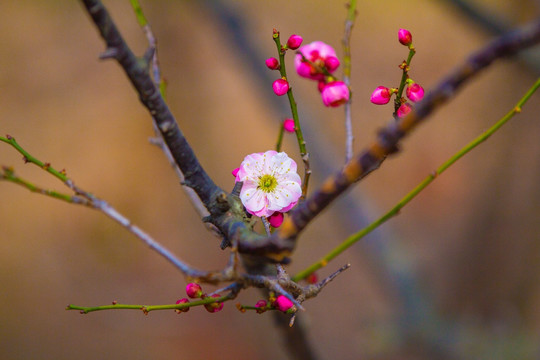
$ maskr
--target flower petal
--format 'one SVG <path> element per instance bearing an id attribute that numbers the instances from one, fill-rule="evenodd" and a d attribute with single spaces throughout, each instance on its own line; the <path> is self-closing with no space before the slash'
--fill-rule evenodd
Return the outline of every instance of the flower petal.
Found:
<path id="1" fill-rule="evenodd" d="M 244 184 L 240 193 L 240 198 L 243 204 L 248 211 L 248 212 L 252 213 L 260 211 L 266 208 L 268 204 L 268 201 L 266 197 L 264 192 L 258 190 L 256 184 L 249 182 Z"/>

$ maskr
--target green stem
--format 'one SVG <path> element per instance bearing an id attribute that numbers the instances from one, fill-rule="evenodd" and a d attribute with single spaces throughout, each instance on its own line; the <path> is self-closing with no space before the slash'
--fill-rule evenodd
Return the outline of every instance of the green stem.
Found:
<path id="1" fill-rule="evenodd" d="M 38 166 L 62 181 L 66 183 L 69 179 L 66 175 L 64 170 L 58 171 L 52 167 L 51 167 L 50 163 L 44 163 L 31 155 L 19 145 L 16 141 L 14 137 L 7 135 L 5 138 L 0 136 L 0 141 L 2 141 L 9 144 L 13 147 L 20 153 L 22 154 L 26 163 L 30 162 Z"/>
<path id="2" fill-rule="evenodd" d="M 351 0 L 348 6 L 348 10 L 347 15 L 345 26 L 345 34 L 343 40 L 343 48 L 344 52 L 343 63 L 343 73 L 344 81 L 347 81 L 344 79 L 350 79 L 351 73 L 351 61 L 350 42 L 350 38 L 354 24 L 356 16 L 356 0 Z"/>
<path id="3" fill-rule="evenodd" d="M 399 213 L 399 211 L 431 183 L 437 176 L 441 174 L 462 157 L 489 138 L 493 134 L 497 131 L 517 113 L 520 113 L 522 107 L 540 86 L 540 77 L 518 102 L 515 107 L 491 127 L 460 150 L 435 170 L 435 172 L 429 175 L 385 214 L 375 221 L 363 229 L 347 238 L 339 245 L 327 254 L 320 260 L 294 276 L 292 280 L 297 281 L 302 280 L 317 270 L 325 266 L 329 262 L 372 231 Z"/>
<path id="4" fill-rule="evenodd" d="M 143 12 L 139 2 L 138 0 L 130 0 L 130 2 L 135 13 L 138 22 L 141 27 L 147 26 L 148 22 Z"/>
<path id="5" fill-rule="evenodd" d="M 309 179 L 311 172 L 309 162 L 309 154 L 307 153 L 306 146 L 301 129 L 296 102 L 289 81 L 289 89 L 287 93 L 292 115 L 295 125 L 295 131 L 297 138 L 300 153 L 305 169 L 304 179 L 302 185 L 302 200 L 306 196 L 308 187 Z M 279 33 L 278 31 L 274 30 L 273 39 L 276 45 L 279 56 L 280 68 L 280 73 L 282 78 L 288 81 L 284 57 L 285 57 L 286 49 L 281 45 Z"/>
<path id="6" fill-rule="evenodd" d="M 66 308 L 66 310 L 80 310 L 81 314 L 86 314 L 90 312 L 105 310 L 140 310 L 146 313 L 157 310 L 180 310 L 192 307 L 231 300 L 233 296 L 225 295 L 218 298 L 210 297 L 196 301 L 180 304 L 154 305 L 145 305 L 123 304 L 115 304 L 90 307 L 79 306 L 70 304 Z"/>
<path id="7" fill-rule="evenodd" d="M 283 123 L 281 123 L 280 128 L 278 135 L 278 138 L 276 144 L 276 151 L 279 152 L 281 151 L 282 144 L 284 133 L 284 128 Z"/>
<path id="8" fill-rule="evenodd" d="M 402 64 L 403 69 L 401 70 L 403 71 L 401 80 L 400 85 L 398 89 L 394 103 L 395 103 L 395 111 L 396 113 L 402 103 L 402 96 L 405 85 L 408 78 L 408 73 L 409 69 L 412 59 L 416 52 L 414 46 L 411 44 L 409 47 L 409 54 L 407 59 L 404 64 Z"/>
<path id="9" fill-rule="evenodd" d="M 32 183 L 17 176 L 12 169 L 7 167 L 3 167 L 0 173 L 0 178 L 14 183 L 20 185 L 24 187 L 32 192 L 39 193 L 53 198 L 62 200 L 71 203 L 80 203 L 85 205 L 89 205 L 89 202 L 85 199 L 77 196 L 73 196 L 52 190 L 44 189 Z"/>

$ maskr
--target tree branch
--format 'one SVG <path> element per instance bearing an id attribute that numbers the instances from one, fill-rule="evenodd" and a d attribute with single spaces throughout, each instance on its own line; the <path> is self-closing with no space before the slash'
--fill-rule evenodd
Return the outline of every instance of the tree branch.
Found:
<path id="1" fill-rule="evenodd" d="M 105 7 L 99 0 L 81 0 L 106 43 L 107 48 L 100 58 L 113 58 L 118 61 L 138 93 L 141 101 L 153 117 L 174 159 L 184 174 L 186 185 L 192 187 L 206 207 L 210 208 L 215 198 L 222 190 L 215 184 L 202 167 L 179 127 L 175 119 L 149 74 L 149 61 L 144 57 L 140 58 L 136 57 L 127 45 Z"/>
<path id="2" fill-rule="evenodd" d="M 243 207 L 237 196 L 228 195 L 215 184 L 203 169 L 179 128 L 173 116 L 153 83 L 148 71 L 148 63 L 134 55 L 126 44 L 106 10 L 99 0 L 82 0 L 108 46 L 103 57 L 111 57 L 117 60 L 124 70 L 137 91 L 143 104 L 148 108 L 176 162 L 185 176 L 187 185 L 193 188 L 211 214 L 204 220 L 217 226 L 227 243 L 236 242 L 240 253 L 254 255 L 255 263 L 260 262 L 260 256 L 266 261 L 284 262 L 294 249 L 297 236 L 315 217 L 340 195 L 378 166 L 388 155 L 398 152 L 399 142 L 427 117 L 432 111 L 446 102 L 468 81 L 498 58 L 510 56 L 540 41 L 540 19 L 528 26 L 502 36 L 474 54 L 444 79 L 405 117 L 396 122 L 393 118 L 388 126 L 379 131 L 378 137 L 374 143 L 346 164 L 344 168 L 330 176 L 317 191 L 294 209 L 275 233 L 268 237 L 257 234 L 246 225 Z"/>
<path id="3" fill-rule="evenodd" d="M 268 239 L 254 243 L 239 242 L 239 252 L 264 253 L 268 256 L 268 251 L 273 252 L 273 259 L 279 261 L 290 253 L 294 248 L 296 239 L 300 232 L 323 210 L 340 195 L 378 166 L 388 155 L 398 152 L 399 142 L 436 109 L 448 101 L 464 84 L 497 59 L 514 55 L 540 41 L 540 19 L 530 24 L 496 39 L 469 57 L 466 61 L 447 76 L 443 78 L 435 88 L 405 117 L 396 122 L 393 118 L 388 125 L 379 131 L 376 141 L 345 165 L 343 169 L 335 173 L 325 180 L 322 186 L 317 190 L 304 202 L 298 205 L 284 221 L 281 227 Z"/>

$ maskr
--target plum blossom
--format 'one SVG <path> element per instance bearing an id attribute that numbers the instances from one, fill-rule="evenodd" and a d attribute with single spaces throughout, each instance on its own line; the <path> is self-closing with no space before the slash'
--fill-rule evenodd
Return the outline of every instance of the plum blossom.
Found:
<path id="1" fill-rule="evenodd" d="M 267 59 L 266 58 L 265 63 L 268 68 L 272 70 L 276 70 L 279 69 L 280 65 L 278 60 L 276 58 L 272 57 L 271 57 Z"/>
<path id="2" fill-rule="evenodd" d="M 388 88 L 383 86 L 378 86 L 373 92 L 371 96 L 370 101 L 374 104 L 378 105 L 382 105 L 386 104 L 390 101 L 391 93 L 392 95 L 391 89 Z"/>
<path id="3" fill-rule="evenodd" d="M 412 35 L 409 30 L 403 29 L 399 29 L 398 34 L 398 38 L 399 42 L 403 45 L 408 46 L 412 43 Z"/>
<path id="4" fill-rule="evenodd" d="M 284 217 L 283 213 L 279 212 L 274 212 L 268 219 L 269 222 L 272 227 L 277 228 L 283 223 Z"/>
<path id="5" fill-rule="evenodd" d="M 297 172 L 297 164 L 285 153 L 271 150 L 263 153 L 254 153 L 246 156 L 241 164 L 236 177 L 237 182 L 244 182 L 240 194 L 240 198 L 242 203 L 248 212 L 256 216 L 263 217 L 268 217 L 277 211 L 282 212 L 286 212 L 296 205 L 302 193 L 301 188 L 301 179 Z"/>
<path id="6" fill-rule="evenodd" d="M 283 295 L 279 295 L 276 299 L 274 303 L 274 307 L 280 311 L 285 312 L 286 312 L 294 306 L 293 302 Z"/>
<path id="7" fill-rule="evenodd" d="M 349 100 L 350 94 L 348 86 L 344 82 L 340 81 L 334 81 L 327 84 L 323 89 L 321 93 L 322 99 L 325 106 L 330 107 L 336 107 L 347 102 Z"/>
<path id="8" fill-rule="evenodd" d="M 175 309 L 175 311 L 177 314 L 181 314 L 183 312 L 188 312 L 190 309 L 190 307 L 185 307 L 187 308 L 179 309 Z M 176 304 L 184 304 L 189 303 L 189 300 L 187 298 L 183 298 L 176 301 Z"/>
<path id="9" fill-rule="evenodd" d="M 289 89 L 289 84 L 287 80 L 280 78 L 276 80 L 275 80 L 272 85 L 274 93 L 278 96 L 281 96 L 286 94 Z"/>
<path id="10" fill-rule="evenodd" d="M 186 285 L 186 294 L 191 298 L 200 298 L 202 295 L 203 294 L 202 289 L 200 285 L 196 283 L 190 283 Z"/>
<path id="11" fill-rule="evenodd" d="M 402 118 L 408 114 L 412 109 L 411 105 L 408 103 L 404 103 L 398 108 L 397 112 L 397 116 L 400 118 Z"/>
<path id="12" fill-rule="evenodd" d="M 295 131 L 295 127 L 294 120 L 292 119 L 285 119 L 283 124 L 284 130 L 290 133 L 294 133 Z"/>
<path id="13" fill-rule="evenodd" d="M 287 42 L 287 47 L 292 50 L 295 50 L 299 48 L 303 40 L 304 39 L 300 36 L 294 34 L 290 36 Z"/>
<path id="14" fill-rule="evenodd" d="M 417 102 L 423 99 L 424 95 L 424 89 L 419 84 L 415 83 L 412 83 L 407 85 L 406 94 L 409 99 L 413 102 Z"/>
<path id="15" fill-rule="evenodd" d="M 255 306 L 256 310 L 257 313 L 260 314 L 266 311 L 267 303 L 265 300 L 258 300 Z"/>
<path id="16" fill-rule="evenodd" d="M 308 62 L 304 61 L 303 57 L 314 64 L 319 67 L 326 67 L 327 72 L 331 73 L 336 70 L 340 63 L 335 51 L 332 47 L 320 41 L 316 41 L 300 47 L 294 61 L 295 67 L 298 74 L 303 77 L 315 80 L 323 80 L 325 75 Z"/>
<path id="17" fill-rule="evenodd" d="M 224 303 L 220 302 L 216 302 L 212 303 L 209 303 L 204 305 L 205 309 L 209 312 L 211 313 L 215 313 L 220 311 L 223 309 L 224 305 Z M 219 298 L 222 296 L 218 294 L 214 294 L 210 296 L 213 298 Z"/>

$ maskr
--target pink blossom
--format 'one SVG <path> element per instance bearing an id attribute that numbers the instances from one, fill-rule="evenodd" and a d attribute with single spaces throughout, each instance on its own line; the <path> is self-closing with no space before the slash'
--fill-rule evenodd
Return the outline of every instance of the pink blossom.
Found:
<path id="1" fill-rule="evenodd" d="M 276 70 L 279 69 L 279 62 L 276 58 L 272 57 L 266 59 L 265 63 L 268 68 L 272 70 Z"/>
<path id="2" fill-rule="evenodd" d="M 293 302 L 283 295 L 279 295 L 276 299 L 274 303 L 274 307 L 280 311 L 285 312 L 286 312 L 294 306 Z"/>
<path id="3" fill-rule="evenodd" d="M 272 227 L 277 228 L 283 223 L 284 217 L 283 213 L 281 212 L 274 212 L 268 219 L 269 222 Z"/>
<path id="4" fill-rule="evenodd" d="M 333 81 L 335 82 L 328 83 L 323 89 L 321 93 L 322 99 L 325 106 L 330 107 L 336 107 L 347 102 L 349 100 L 350 94 L 348 86 L 344 82 L 340 81 Z"/>
<path id="5" fill-rule="evenodd" d="M 200 298 L 202 295 L 202 289 L 200 285 L 196 283 L 188 283 L 186 287 L 186 292 L 189 298 Z"/>
<path id="6" fill-rule="evenodd" d="M 280 79 L 275 80 L 272 85 L 274 93 L 279 96 L 286 94 L 289 89 L 289 83 L 284 79 L 280 78 Z"/>
<path id="7" fill-rule="evenodd" d="M 293 34 L 294 35 L 291 35 L 287 41 L 287 47 L 292 50 L 295 50 L 299 48 L 303 40 L 303 39 L 301 36 Z"/>
<path id="8" fill-rule="evenodd" d="M 240 166 L 240 169 L 236 177 L 236 182 L 241 181 L 243 184 L 240 194 L 240 198 L 244 206 L 249 213 L 259 217 L 272 215 L 275 211 L 286 212 L 296 205 L 301 195 L 301 181 L 300 177 L 297 173 L 297 164 L 283 152 L 278 153 L 275 151 L 271 150 L 264 153 L 256 153 L 246 156 Z"/>
<path id="9" fill-rule="evenodd" d="M 407 103 L 403 103 L 398 109 L 397 111 L 397 115 L 400 119 L 401 118 L 407 115 L 412 109 L 411 105 Z"/>
<path id="10" fill-rule="evenodd" d="M 389 89 L 386 87 L 382 86 L 378 86 L 374 91 L 371 96 L 371 97 L 370 101 L 374 104 L 378 105 L 382 105 L 387 104 L 390 100 L 391 93 Z"/>
<path id="11" fill-rule="evenodd" d="M 413 102 L 417 102 L 421 100 L 424 96 L 424 89 L 420 85 L 416 83 L 411 83 L 413 84 L 408 84 L 406 91 L 406 94 L 409 99 Z"/>
<path id="12" fill-rule="evenodd" d="M 223 309 L 224 305 L 224 303 L 220 302 L 215 302 L 213 303 L 205 304 L 204 306 L 207 311 L 211 313 L 215 313 L 220 311 Z M 218 294 L 214 294 L 210 297 L 217 298 L 222 297 Z"/>
<path id="13" fill-rule="evenodd" d="M 398 39 L 400 43 L 406 46 L 409 46 L 412 42 L 412 35 L 409 30 L 404 29 L 400 29 L 398 32 Z"/>
<path id="14" fill-rule="evenodd" d="M 300 47 L 294 61 L 296 70 L 299 75 L 303 77 L 315 80 L 321 80 L 324 78 L 324 74 L 307 62 L 303 61 L 302 55 L 309 61 L 319 67 L 326 67 L 328 72 L 332 73 L 340 64 L 335 51 L 332 47 L 320 41 L 316 41 Z M 328 60 L 328 64 L 326 64 L 327 58 Z M 330 64 L 331 68 L 328 67 Z M 333 59 L 328 59 L 332 57 Z"/>
<path id="15" fill-rule="evenodd" d="M 295 131 L 295 127 L 294 120 L 292 119 L 285 119 L 283 124 L 284 130 L 290 133 L 294 133 Z"/>

